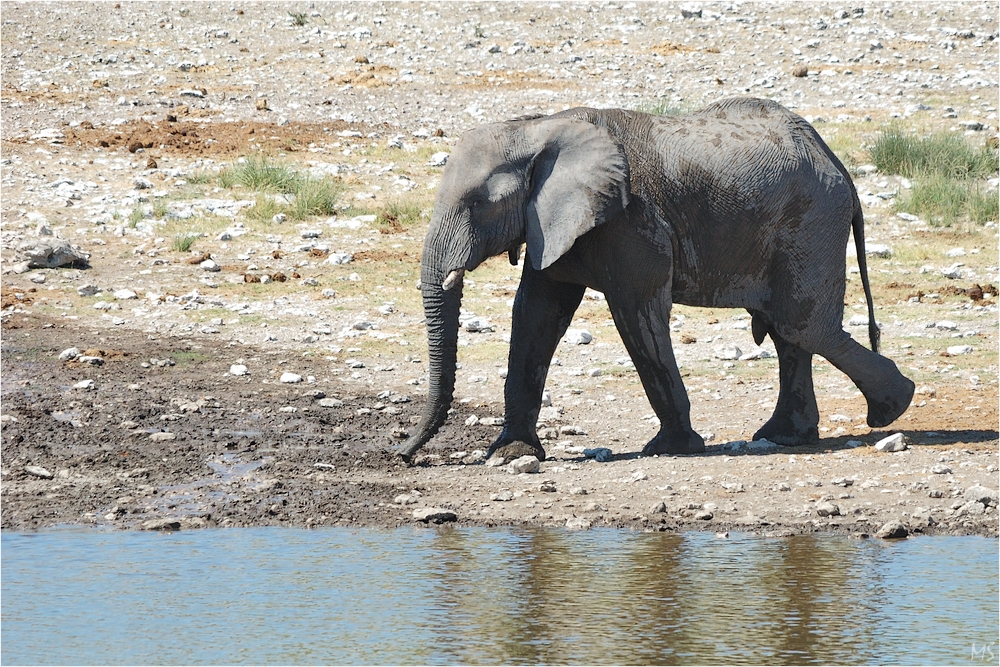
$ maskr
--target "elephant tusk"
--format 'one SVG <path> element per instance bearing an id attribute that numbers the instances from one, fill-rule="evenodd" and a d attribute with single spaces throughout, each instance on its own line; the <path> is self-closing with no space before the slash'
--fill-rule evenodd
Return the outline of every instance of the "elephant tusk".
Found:
<path id="1" fill-rule="evenodd" d="M 456 269 L 449 273 L 442 285 L 442 290 L 449 290 L 457 284 L 461 282 L 465 272 L 464 268 L 460 269 Z"/>

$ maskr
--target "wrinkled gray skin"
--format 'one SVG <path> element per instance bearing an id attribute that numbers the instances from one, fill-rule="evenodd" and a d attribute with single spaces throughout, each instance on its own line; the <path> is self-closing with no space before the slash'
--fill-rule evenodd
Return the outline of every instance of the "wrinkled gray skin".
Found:
<path id="1" fill-rule="evenodd" d="M 663 117 L 622 110 L 573 109 L 554 115 L 488 125 L 467 133 L 457 145 L 444 171 L 423 253 L 421 282 L 429 339 L 429 396 L 421 424 L 399 453 L 406 461 L 434 435 L 444 421 L 453 397 L 462 275 L 489 257 L 508 251 L 513 264 L 523 243 L 528 251 L 514 305 L 505 398 L 505 427 L 488 454 L 545 456 L 534 427 L 551 358 L 588 286 L 603 293 L 660 424 L 660 432 L 642 449 L 644 454 L 689 454 L 704 451 L 704 440 L 691 428 L 690 405 L 673 353 L 668 325 L 672 304 L 745 308 L 752 316 L 752 333 L 758 344 L 769 334 L 779 355 L 780 391 L 773 415 L 754 436 L 788 446 L 816 440 L 819 417 L 811 374 L 811 355 L 820 354 L 851 378 L 868 400 L 868 425 L 883 428 L 908 408 L 915 387 L 891 361 L 877 354 L 878 335 L 865 263 L 862 212 L 850 175 L 810 125 L 801 118 L 771 101 L 739 98 L 723 101 L 691 115 Z M 845 288 L 845 246 L 853 229 L 868 307 L 870 351 L 842 329 Z"/>

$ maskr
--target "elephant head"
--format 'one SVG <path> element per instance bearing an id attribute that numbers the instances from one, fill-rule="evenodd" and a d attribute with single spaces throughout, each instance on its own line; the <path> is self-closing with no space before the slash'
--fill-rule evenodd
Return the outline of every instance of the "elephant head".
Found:
<path id="1" fill-rule="evenodd" d="M 629 169 L 624 149 L 604 127 L 570 116 L 563 115 L 487 125 L 467 133 L 456 146 L 443 173 L 423 251 L 421 270 L 421 288 L 428 332 L 429 380 L 427 404 L 416 433 L 405 444 L 399 453 L 406 461 L 436 433 L 445 420 L 453 398 L 463 275 L 488 258 L 506 252 L 515 266 L 522 243 L 527 245 L 527 259 L 535 270 L 543 270 L 569 250 L 580 236 L 623 211 L 629 202 Z"/>

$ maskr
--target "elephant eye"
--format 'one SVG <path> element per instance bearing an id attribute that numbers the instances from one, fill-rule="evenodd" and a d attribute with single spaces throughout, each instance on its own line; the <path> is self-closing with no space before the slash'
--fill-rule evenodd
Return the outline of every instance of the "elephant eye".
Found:
<path id="1" fill-rule="evenodd" d="M 476 209 L 480 208 L 482 204 L 482 200 L 477 198 L 478 199 L 473 199 L 470 204 L 471 208 Z"/>

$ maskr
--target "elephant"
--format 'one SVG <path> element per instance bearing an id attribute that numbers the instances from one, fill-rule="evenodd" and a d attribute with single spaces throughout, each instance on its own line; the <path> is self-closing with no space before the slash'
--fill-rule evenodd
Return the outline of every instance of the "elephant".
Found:
<path id="1" fill-rule="evenodd" d="M 506 252 L 514 266 L 526 245 L 520 284 L 513 303 L 503 430 L 486 455 L 546 457 L 535 429 L 550 361 L 588 287 L 602 292 L 659 423 L 659 432 L 642 448 L 642 455 L 683 455 L 704 452 L 704 439 L 692 429 L 689 400 L 672 349 L 669 324 L 672 304 L 747 309 L 757 345 L 770 335 L 777 353 L 780 387 L 772 416 L 753 436 L 789 447 L 818 440 L 819 415 L 812 378 L 811 355 L 820 354 L 851 378 L 867 400 L 867 423 L 876 429 L 891 424 L 909 407 L 915 386 L 891 360 L 879 354 L 879 337 L 864 250 L 864 220 L 857 192 L 847 170 L 806 120 L 771 100 L 732 97 L 684 115 L 652 115 L 625 109 L 574 108 L 547 116 L 528 116 L 474 128 L 459 139 L 443 171 L 423 249 L 420 279 L 429 346 L 428 397 L 418 428 L 397 453 L 408 463 L 444 424 L 454 393 L 458 328 L 464 274 L 488 258 Z M 870 351 L 843 330 L 847 240 L 852 230 L 867 307 Z"/>

